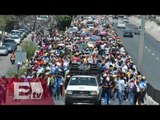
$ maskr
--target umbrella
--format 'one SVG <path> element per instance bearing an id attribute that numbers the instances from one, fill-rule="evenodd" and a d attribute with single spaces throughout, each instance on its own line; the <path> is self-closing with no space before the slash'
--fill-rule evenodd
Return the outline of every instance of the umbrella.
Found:
<path id="1" fill-rule="evenodd" d="M 91 40 L 96 41 L 96 40 L 100 40 L 101 38 L 102 37 L 93 35 L 92 37 L 91 35 Z"/>

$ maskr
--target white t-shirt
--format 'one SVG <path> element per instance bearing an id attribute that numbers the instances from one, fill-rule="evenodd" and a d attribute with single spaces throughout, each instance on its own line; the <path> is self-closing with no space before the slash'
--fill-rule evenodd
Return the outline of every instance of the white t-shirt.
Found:
<path id="1" fill-rule="evenodd" d="M 69 65 L 69 61 L 64 61 L 63 66 L 66 67 Z"/>
<path id="2" fill-rule="evenodd" d="M 61 80 L 60 85 L 63 85 L 65 79 L 62 77 Z"/>
<path id="3" fill-rule="evenodd" d="M 43 67 L 40 67 L 37 72 L 39 75 L 39 73 L 43 73 L 44 71 Z"/>
<path id="4" fill-rule="evenodd" d="M 122 66 L 122 71 L 123 73 L 127 73 L 128 69 L 128 68 L 125 64 L 123 68 Z"/>
<path id="5" fill-rule="evenodd" d="M 105 49 L 105 45 L 103 44 L 99 47 L 103 50 Z"/>
<path id="6" fill-rule="evenodd" d="M 118 82 L 118 90 L 120 91 L 124 91 L 125 89 L 125 81 L 123 79 L 119 79 Z"/>
<path id="7" fill-rule="evenodd" d="M 108 69 L 111 64 L 111 62 L 109 61 L 105 64 L 107 67 Z"/>

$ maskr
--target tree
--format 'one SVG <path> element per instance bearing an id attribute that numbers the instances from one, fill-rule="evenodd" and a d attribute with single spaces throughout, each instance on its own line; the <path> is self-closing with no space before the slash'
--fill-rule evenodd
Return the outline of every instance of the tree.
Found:
<path id="1" fill-rule="evenodd" d="M 4 28 L 6 23 L 5 24 L 5 20 L 3 16 L 2 18 L 0 15 L 0 30 L 4 30 L 2 29 Z"/>
<path id="2" fill-rule="evenodd" d="M 65 28 L 70 26 L 72 19 L 72 17 L 67 15 L 58 15 L 57 17 L 56 15 L 57 26 L 59 30 L 65 30 Z"/>
<path id="3" fill-rule="evenodd" d="M 21 46 L 23 52 L 24 50 L 27 54 L 27 59 L 29 59 L 29 61 L 34 54 L 37 48 L 37 44 L 35 42 L 29 41 L 25 41 Z"/>
<path id="4" fill-rule="evenodd" d="M 15 16 L 13 15 L 0 15 L 0 29 L 2 32 L 2 36 L 3 34 L 3 33 L 7 25 L 11 26 L 10 25 L 10 23 L 14 21 L 15 20 Z M 13 24 L 14 24 L 14 23 L 13 22 Z"/>

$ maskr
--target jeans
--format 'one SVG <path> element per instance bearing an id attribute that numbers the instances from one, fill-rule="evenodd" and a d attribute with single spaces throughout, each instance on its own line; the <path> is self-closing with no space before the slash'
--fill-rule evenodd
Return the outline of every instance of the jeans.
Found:
<path id="1" fill-rule="evenodd" d="M 106 90 L 105 93 L 105 104 L 106 102 L 108 106 L 109 104 L 109 102 L 111 94 L 111 90 Z"/>
<path id="2" fill-rule="evenodd" d="M 134 105 L 134 102 L 135 96 L 133 91 L 130 91 L 129 94 L 130 98 L 129 102 L 130 100 L 130 105 Z"/>
<path id="3" fill-rule="evenodd" d="M 60 92 L 60 86 L 61 78 L 59 77 L 55 77 L 55 78 L 54 91 L 55 92 L 53 92 L 55 97 L 58 96 L 59 96 Z"/>
<path id="4" fill-rule="evenodd" d="M 124 92 L 125 91 L 122 91 L 118 90 L 118 95 L 119 105 L 122 105 L 123 104 Z"/>

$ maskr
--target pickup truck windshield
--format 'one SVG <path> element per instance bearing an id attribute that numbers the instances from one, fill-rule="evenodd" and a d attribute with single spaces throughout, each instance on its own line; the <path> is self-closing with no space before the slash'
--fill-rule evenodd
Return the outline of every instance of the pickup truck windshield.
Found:
<path id="1" fill-rule="evenodd" d="M 86 85 L 93 86 L 97 86 L 96 79 L 95 78 L 87 77 L 72 77 L 70 83 L 70 85 Z"/>

